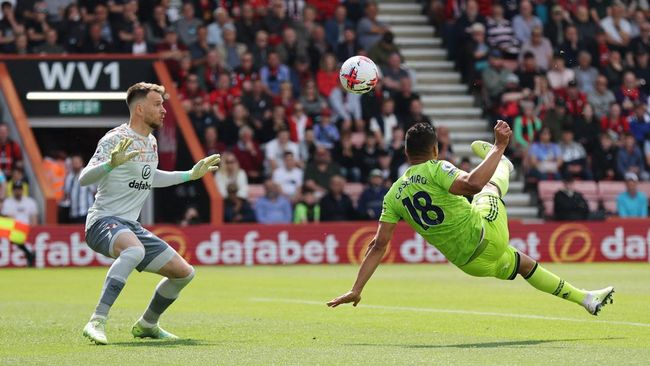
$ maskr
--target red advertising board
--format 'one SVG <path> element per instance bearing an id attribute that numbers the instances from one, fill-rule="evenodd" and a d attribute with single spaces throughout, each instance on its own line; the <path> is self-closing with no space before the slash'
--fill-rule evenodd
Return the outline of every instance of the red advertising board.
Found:
<path id="1" fill-rule="evenodd" d="M 205 225 L 185 227 L 159 225 L 148 228 L 154 233 L 166 241 L 191 263 L 198 265 L 268 265 L 357 263 L 362 259 L 368 244 L 376 231 L 376 224 L 371 222 L 301 225 L 227 225 L 220 227 Z M 554 223 L 525 223 L 514 221 L 510 223 L 510 244 L 519 250 L 542 262 L 617 262 L 622 261 L 649 262 L 648 251 L 650 247 L 650 220 L 622 220 L 621 221 Z M 83 226 L 41 226 L 32 228 L 27 244 L 37 253 L 37 267 L 80 266 L 108 265 L 113 261 L 94 252 L 85 244 Z M 386 263 L 438 263 L 446 261 L 439 251 L 426 243 L 406 225 L 400 223 L 384 259 Z M 25 262 L 22 252 L 3 239 L 0 242 L 0 268 L 22 266 Z"/>

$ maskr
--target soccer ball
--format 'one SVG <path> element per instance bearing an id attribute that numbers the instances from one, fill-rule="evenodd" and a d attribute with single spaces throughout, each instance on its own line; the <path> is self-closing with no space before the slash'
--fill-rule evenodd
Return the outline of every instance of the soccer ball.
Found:
<path id="1" fill-rule="evenodd" d="M 349 92 L 356 94 L 363 94 L 372 90 L 375 86 L 379 77 L 379 72 L 377 67 L 373 61 L 367 57 L 363 56 L 353 56 L 346 60 L 341 67 L 339 75 L 340 81 L 344 89 Z"/>

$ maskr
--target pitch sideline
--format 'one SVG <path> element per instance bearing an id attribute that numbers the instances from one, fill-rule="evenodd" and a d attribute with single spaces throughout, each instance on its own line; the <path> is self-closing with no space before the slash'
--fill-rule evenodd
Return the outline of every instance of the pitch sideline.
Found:
<path id="1" fill-rule="evenodd" d="M 467 310 L 439 309 L 435 308 L 425 308 L 409 307 L 393 306 L 373 305 L 363 304 L 362 307 L 369 308 L 398 311 L 424 312 L 437 313 L 457 314 L 481 316 L 514 318 L 546 320 L 564 321 L 586 323 L 597 323 L 615 325 L 642 327 L 650 327 L 650 323 L 643 323 L 622 321 L 610 320 L 596 320 L 546 316 L 530 314 L 512 314 L 492 312 L 487 312 Z M 276 298 L 254 297 L 249 299 L 255 302 L 286 303 L 312 305 L 326 306 L 324 301 L 315 301 L 284 298 Z"/>

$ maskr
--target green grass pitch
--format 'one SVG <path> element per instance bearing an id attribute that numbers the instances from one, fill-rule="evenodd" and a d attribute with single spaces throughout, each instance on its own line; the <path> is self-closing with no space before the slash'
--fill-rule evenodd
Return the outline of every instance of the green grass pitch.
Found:
<path id="1" fill-rule="evenodd" d="M 576 264 L 547 266 L 579 287 L 598 288 L 611 284 L 616 285 L 615 303 L 604 308 L 600 316 L 593 317 L 580 307 L 534 290 L 520 278 L 512 282 L 468 277 L 449 265 L 382 265 L 366 289 L 359 307 L 343 306 L 332 310 L 325 306 L 326 301 L 350 288 L 357 266 L 225 267 L 199 267 L 195 279 L 160 321 L 162 326 L 186 339 L 174 342 L 135 340 L 130 336 L 130 328 L 148 303 L 158 278 L 150 274 L 134 273 L 111 312 L 107 332 L 110 344 L 106 346 L 91 345 L 80 333 L 95 305 L 106 269 L 0 270 L 0 365 L 222 365 L 227 364 L 254 365 L 339 365 L 343 364 L 378 365 L 445 365 L 537 365 L 594 364 L 601 365 L 650 364 L 650 267 L 646 264 Z"/>

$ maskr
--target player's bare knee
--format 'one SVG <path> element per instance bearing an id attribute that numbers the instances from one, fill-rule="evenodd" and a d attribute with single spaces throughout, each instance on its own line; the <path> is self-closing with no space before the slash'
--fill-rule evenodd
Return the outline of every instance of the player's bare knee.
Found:
<path id="1" fill-rule="evenodd" d="M 533 269 L 535 267 L 536 261 L 534 260 L 530 257 L 525 254 L 519 252 L 520 256 L 520 260 L 518 273 L 523 276 L 525 276 L 529 274 Z"/>
<path id="2" fill-rule="evenodd" d="M 195 276 L 196 271 L 195 271 L 193 266 L 189 265 L 188 265 L 174 274 L 179 276 L 178 277 L 170 278 L 171 282 L 172 281 L 181 287 L 185 287 L 186 285 L 190 283 Z"/>

